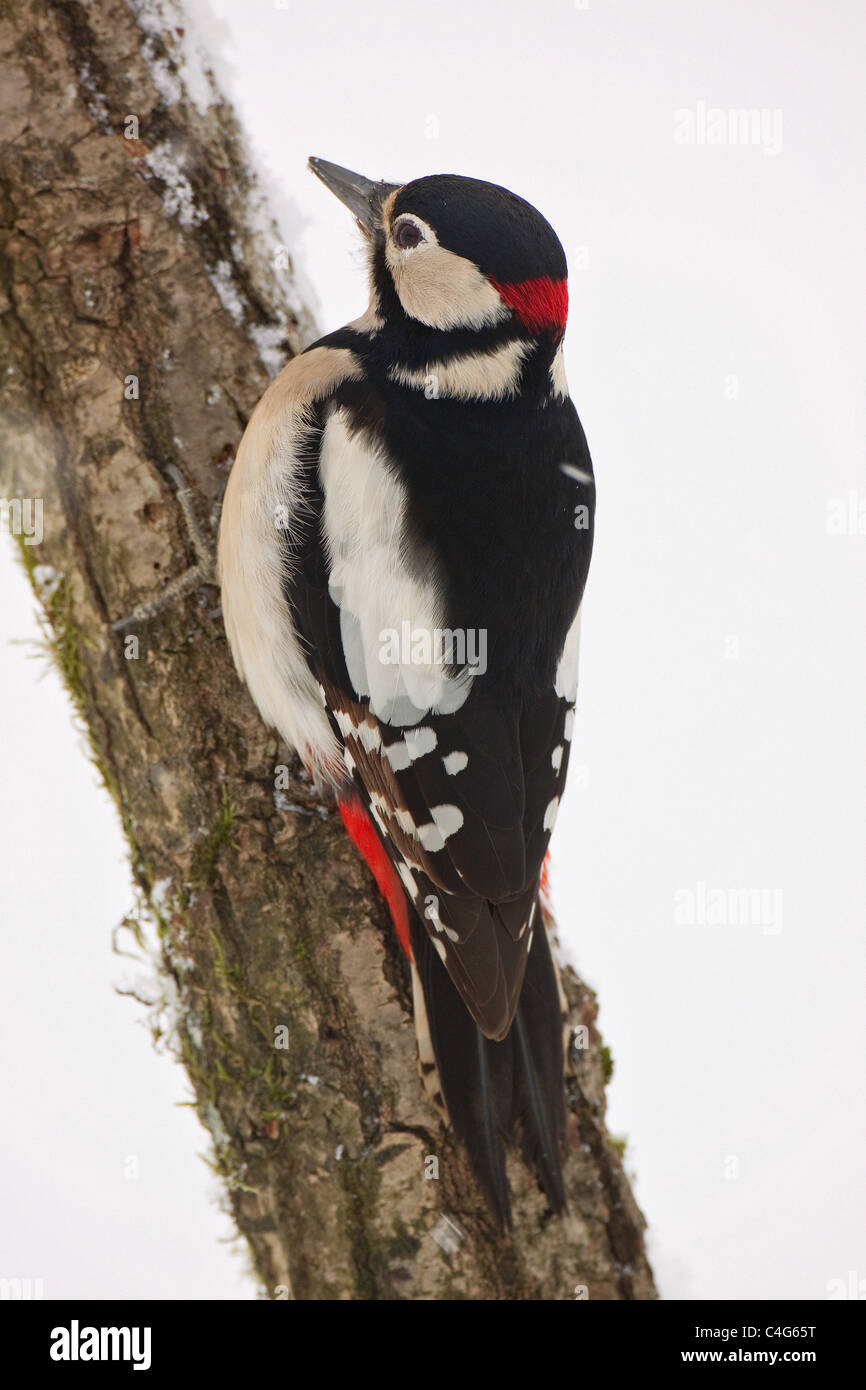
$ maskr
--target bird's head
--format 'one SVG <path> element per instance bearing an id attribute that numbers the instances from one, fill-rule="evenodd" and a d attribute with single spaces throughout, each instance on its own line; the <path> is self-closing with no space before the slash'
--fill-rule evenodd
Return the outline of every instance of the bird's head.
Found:
<path id="1" fill-rule="evenodd" d="M 431 175 L 402 185 L 372 180 L 324 160 L 311 157 L 309 167 L 352 212 L 370 245 L 372 290 L 376 311 L 385 320 L 404 317 L 438 331 L 481 330 L 510 322 L 521 336 L 559 341 L 564 331 L 568 306 L 566 258 L 560 242 L 547 220 L 529 203 L 503 187 L 472 178 L 453 175 Z"/>

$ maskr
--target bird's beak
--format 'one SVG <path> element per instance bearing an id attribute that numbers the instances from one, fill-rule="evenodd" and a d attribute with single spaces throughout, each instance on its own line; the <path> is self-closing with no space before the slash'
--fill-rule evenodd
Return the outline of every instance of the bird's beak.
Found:
<path id="1" fill-rule="evenodd" d="M 359 174 L 317 157 L 309 157 L 308 167 L 325 185 L 353 214 L 366 234 L 372 234 L 381 224 L 381 209 L 386 197 L 402 185 L 388 183 L 383 181 L 375 182 Z"/>

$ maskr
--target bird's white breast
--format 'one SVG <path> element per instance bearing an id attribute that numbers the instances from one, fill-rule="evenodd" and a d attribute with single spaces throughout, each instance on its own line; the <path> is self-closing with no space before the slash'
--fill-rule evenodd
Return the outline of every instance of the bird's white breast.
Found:
<path id="1" fill-rule="evenodd" d="M 347 349 L 314 348 L 290 362 L 268 388 L 252 415 L 240 445 L 224 497 L 219 540 L 219 565 L 224 623 L 235 663 L 263 718 L 310 764 L 328 777 L 340 763 L 340 750 L 325 713 L 320 688 L 307 662 L 301 641 L 293 625 L 284 587 L 289 565 L 286 542 L 303 508 L 297 452 L 309 405 L 329 394 L 341 380 L 361 375 L 356 357 Z"/>
<path id="2" fill-rule="evenodd" d="M 317 771 L 333 778 L 341 766 L 340 749 L 326 715 L 321 686 L 310 667 L 302 639 L 293 623 L 285 585 L 290 576 L 292 534 L 309 515 L 310 501 L 303 492 L 298 455 L 311 404 L 330 395 L 341 381 L 361 376 L 360 366 L 350 349 L 313 348 L 290 363 L 265 392 L 243 436 L 224 498 L 219 545 L 219 568 L 225 626 L 235 663 L 263 718 Z M 413 725 L 430 712 L 449 713 L 464 703 L 474 678 L 471 670 L 453 676 L 434 645 L 438 634 L 448 634 L 439 584 L 431 556 L 423 569 L 409 551 L 406 489 L 377 446 L 361 433 L 352 434 L 339 408 L 329 416 L 321 438 L 319 470 L 324 502 L 323 527 L 331 595 L 339 610 L 344 654 L 355 697 L 368 697 L 373 714 L 387 723 Z M 434 659 L 418 658 L 426 635 Z"/>

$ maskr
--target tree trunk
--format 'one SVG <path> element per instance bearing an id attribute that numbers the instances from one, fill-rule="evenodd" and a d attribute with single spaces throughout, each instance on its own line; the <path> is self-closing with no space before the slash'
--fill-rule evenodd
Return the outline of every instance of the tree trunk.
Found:
<path id="1" fill-rule="evenodd" d="M 417 1074 L 408 972 L 381 901 L 332 808 L 305 780 L 297 761 L 262 723 L 232 668 L 212 587 L 200 586 L 157 617 L 118 632 L 110 626 L 195 561 L 170 466 L 183 469 L 205 532 L 247 418 L 271 375 L 315 333 L 297 295 L 291 261 L 262 205 L 235 120 L 205 69 L 189 73 L 183 17 L 163 0 L 145 6 L 110 0 L 10 4 L 0 4 L 0 187 L 0 332 L 3 346 L 0 497 L 43 499 L 44 540 L 17 536 L 50 626 L 52 645 L 96 762 L 121 814 L 136 882 L 158 923 L 165 988 L 172 994 L 174 1033 L 238 1221 L 267 1295 L 311 1299 L 652 1299 L 655 1292 L 643 1245 L 643 1221 L 604 1123 L 606 1054 L 595 1027 L 596 999 L 570 970 L 565 973 L 574 1034 L 569 1099 L 568 1216 L 552 1220 L 535 1182 L 516 1156 L 508 1162 L 516 1211 L 513 1238 L 499 1238 L 459 1149 L 425 1100 Z M 26 530 L 27 507 L 9 512 L 11 530 Z"/>

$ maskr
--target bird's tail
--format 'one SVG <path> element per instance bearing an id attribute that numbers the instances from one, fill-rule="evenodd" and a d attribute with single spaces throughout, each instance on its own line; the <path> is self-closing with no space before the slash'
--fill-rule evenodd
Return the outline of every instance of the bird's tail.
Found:
<path id="1" fill-rule="evenodd" d="M 445 1110 L 457 1135 L 467 1149 L 475 1175 L 503 1229 L 510 1228 L 510 1199 L 505 1167 L 505 1143 L 519 1135 L 523 1157 L 536 1174 L 553 1209 L 559 1213 L 565 1206 L 562 1167 L 565 1128 L 563 1047 L 561 994 L 539 903 L 535 916 L 536 926 L 518 1006 L 509 1034 L 500 1043 L 486 1038 L 470 1016 L 422 924 L 412 916 L 414 1008 L 422 1076 L 432 1099 Z"/>

